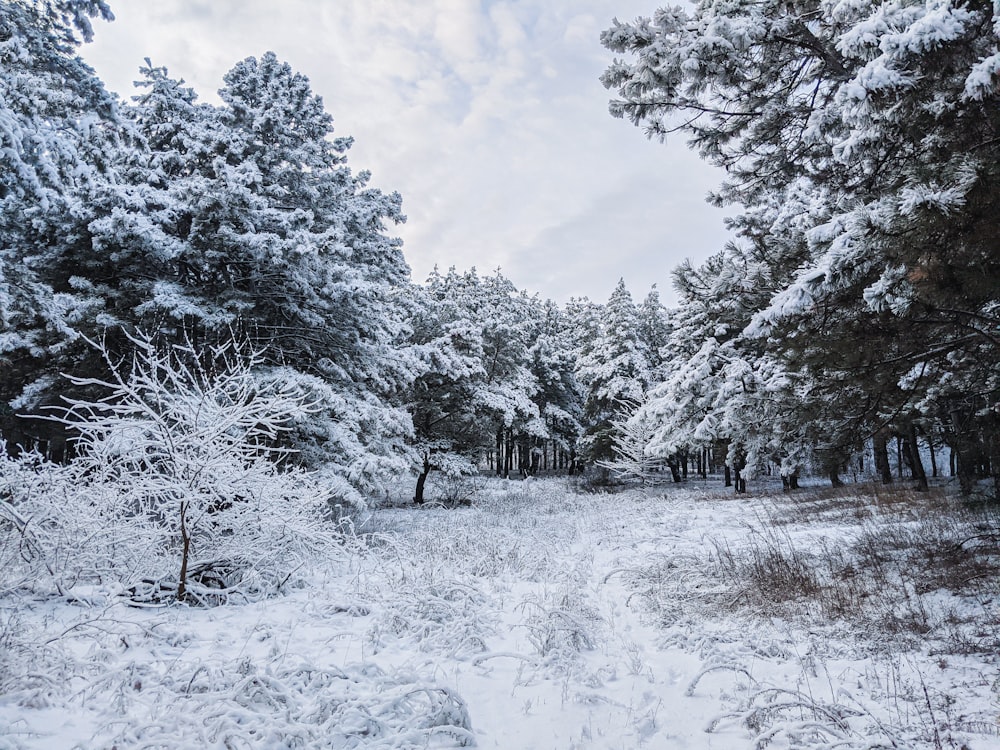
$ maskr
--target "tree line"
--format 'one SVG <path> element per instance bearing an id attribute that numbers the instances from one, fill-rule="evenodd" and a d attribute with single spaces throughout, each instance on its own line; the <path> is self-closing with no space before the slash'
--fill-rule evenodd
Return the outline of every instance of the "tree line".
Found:
<path id="1" fill-rule="evenodd" d="M 790 484 L 806 466 L 818 466 L 836 485 L 849 463 L 867 455 L 882 482 L 892 481 L 888 447 L 894 442 L 920 488 L 928 485 L 922 445 L 948 445 L 963 492 L 971 492 L 979 480 L 993 478 L 993 495 L 1000 494 L 1000 259 L 996 218 L 1000 207 L 1000 22 L 991 3 L 949 1 L 921 3 L 740 0 L 665 9 L 604 31 L 602 43 L 619 56 L 602 77 L 615 96 L 610 113 L 629 120 L 655 139 L 681 137 L 727 176 L 710 200 L 731 208 L 734 240 L 701 265 L 683 264 L 674 274 L 681 301 L 668 347 L 669 370 L 635 418 L 651 425 L 650 450 L 665 456 L 706 446 L 723 446 L 732 469 L 759 472 L 775 464 Z"/>
<path id="2" fill-rule="evenodd" d="M 673 274 L 680 302 L 667 311 L 654 290 L 638 305 L 622 281 L 605 304 L 577 298 L 561 306 L 518 289 L 500 273 L 436 269 L 424 283 L 414 284 L 392 226 L 404 221 L 401 196 L 370 187 L 370 175 L 346 164 L 353 139 L 334 135 L 333 120 L 305 77 L 270 53 L 240 61 L 224 76 L 219 105 L 200 104 L 196 92 L 147 59 L 129 101 L 112 96 L 76 52 L 93 34 L 91 18 L 113 18 L 103 0 L 19 0 L 3 4 L 0 27 L 0 427 L 8 452 L 32 445 L 59 459 L 71 437 L 59 422 L 36 419 L 73 398 L 91 397 L 93 382 L 135 354 L 134 342 L 211 356 L 234 341 L 253 354 L 256 377 L 294 384 L 308 404 L 278 438 L 297 464 L 322 468 L 364 493 L 400 471 L 414 471 L 418 502 L 432 470 L 462 475 L 486 467 L 500 475 L 572 470 L 593 463 L 642 476 L 652 466 L 678 479 L 722 469 L 741 490 L 749 477 L 775 469 L 792 488 L 802 472 L 816 467 L 836 485 L 853 466 L 891 482 L 890 445 L 921 487 L 926 485 L 925 448 L 946 445 L 964 491 L 988 476 L 1000 487 L 1000 409 L 997 342 L 1000 336 L 1000 266 L 996 250 L 999 49 L 992 5 L 783 2 L 712 4 L 665 10 L 607 30 L 601 41 L 620 56 L 602 78 L 618 95 L 610 109 L 658 138 L 681 136 L 728 175 L 711 200 L 733 207 L 734 240 L 701 265 L 683 263 Z"/>
<path id="3" fill-rule="evenodd" d="M 404 221 L 400 196 L 370 187 L 370 175 L 346 164 L 352 139 L 334 135 L 332 119 L 305 77 L 270 53 L 240 61 L 223 77 L 219 106 L 199 102 L 196 92 L 147 59 L 140 69 L 134 94 L 125 102 L 109 92 L 76 52 L 93 34 L 91 18 L 113 18 L 102 0 L 24 1 L 5 3 L 0 23 L 0 144 L 5 155 L 0 174 L 0 429 L 9 453 L 30 446 L 59 461 L 73 452 L 74 434 L 59 420 L 41 419 L 75 399 L 99 397 L 94 384 L 109 378 L 109 367 L 135 358 L 137 339 L 165 353 L 183 351 L 204 361 L 188 365 L 210 371 L 220 349 L 251 352 L 261 385 L 280 379 L 301 391 L 308 405 L 279 436 L 286 459 L 345 479 L 359 492 L 373 491 L 387 476 L 415 469 L 419 502 L 429 472 L 470 473 L 487 465 L 499 475 L 574 470 L 590 459 L 609 456 L 608 429 L 616 401 L 650 385 L 666 314 L 655 292 L 638 308 L 622 282 L 606 306 L 579 299 L 561 306 L 518 290 L 500 272 L 436 271 L 423 284 L 414 284 L 392 226 Z"/>

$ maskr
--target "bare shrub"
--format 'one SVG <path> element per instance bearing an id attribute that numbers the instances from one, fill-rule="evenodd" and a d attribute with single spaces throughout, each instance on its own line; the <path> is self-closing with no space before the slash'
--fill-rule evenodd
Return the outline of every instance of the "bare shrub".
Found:
<path id="1" fill-rule="evenodd" d="M 426 504 L 433 505 L 439 505 L 449 508 L 472 506 L 483 488 L 483 477 L 476 475 L 449 474 L 441 472 L 429 481 L 427 490 L 428 500 Z"/>
<path id="2" fill-rule="evenodd" d="M 747 544 L 735 552 L 728 543 L 712 540 L 717 568 L 723 579 L 739 589 L 741 596 L 753 605 L 760 606 L 785 602 L 795 602 L 815 596 L 821 587 L 812 562 L 804 552 L 793 543 L 790 537 L 772 526 L 750 527 Z"/>
<path id="3" fill-rule="evenodd" d="M 566 593 L 556 599 L 542 600 L 528 599 L 519 606 L 525 613 L 524 627 L 528 630 L 528 638 L 537 653 L 545 659 L 559 661 L 595 647 L 596 640 L 595 635 L 600 622 L 599 614 L 581 598 Z"/>
<path id="4" fill-rule="evenodd" d="M 128 362 L 117 362 L 101 347 L 112 373 L 110 380 L 72 378 L 75 384 L 105 392 L 99 399 L 74 401 L 59 419 L 78 433 L 76 458 L 66 467 L 52 465 L 36 457 L 16 459 L 0 455 L 0 522 L 16 528 L 21 561 L 1 574 L 9 587 L 39 566 L 60 593 L 78 583 L 120 582 L 137 600 L 154 601 L 171 598 L 206 604 L 222 601 L 233 595 L 254 598 L 280 589 L 311 552 L 329 546 L 332 493 L 307 472 L 278 465 L 286 450 L 278 445 L 281 434 L 310 407 L 297 388 L 259 371 L 260 357 L 232 341 L 207 353 L 182 345 L 160 350 L 148 338 L 134 337 L 134 354 Z"/>

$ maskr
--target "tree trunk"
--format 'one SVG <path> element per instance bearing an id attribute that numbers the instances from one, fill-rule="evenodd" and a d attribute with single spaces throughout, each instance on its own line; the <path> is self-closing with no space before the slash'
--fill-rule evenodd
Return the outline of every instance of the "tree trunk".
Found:
<path id="1" fill-rule="evenodd" d="M 909 460 L 912 476 L 917 482 L 917 491 L 928 491 L 928 483 L 926 474 L 922 464 L 917 439 L 917 434 L 916 425 L 911 423 L 908 428 L 907 438 L 905 442 L 909 455 Z"/>
<path id="2" fill-rule="evenodd" d="M 990 419 L 983 426 L 985 440 L 988 447 L 988 458 L 990 463 L 993 488 L 993 503 L 1000 503 L 1000 431 L 998 427 L 996 419 Z"/>
<path id="3" fill-rule="evenodd" d="M 892 484 L 893 480 L 887 447 L 888 437 L 884 428 L 873 435 L 874 461 L 875 467 L 882 484 Z"/>
<path id="4" fill-rule="evenodd" d="M 930 458 L 933 478 L 938 478 L 938 470 L 936 453 L 932 436 L 929 434 L 927 440 L 930 454 Z"/>
<path id="5" fill-rule="evenodd" d="M 424 490 L 426 480 L 432 468 L 429 462 L 429 457 L 425 455 L 421 472 L 418 476 L 415 490 L 414 501 L 415 504 L 423 504 L 424 500 Z"/>
<path id="6" fill-rule="evenodd" d="M 505 434 L 504 445 L 505 454 L 504 457 L 504 467 L 503 476 L 509 479 L 513 467 L 514 451 L 514 443 L 512 430 L 508 429 Z"/>
<path id="7" fill-rule="evenodd" d="M 957 475 L 962 496 L 968 496 L 974 491 L 977 477 L 977 472 L 982 461 L 980 456 L 982 451 L 971 415 L 961 408 L 956 408 L 951 411 L 951 428 L 952 436 L 950 441 L 953 463 L 953 475 Z"/>
<path id="8" fill-rule="evenodd" d="M 896 440 L 897 464 L 897 474 L 900 481 L 904 478 L 903 471 L 904 462 L 905 462 L 903 447 L 903 439 L 901 435 L 897 435 Z"/>
<path id="9" fill-rule="evenodd" d="M 746 481 L 742 473 L 746 466 L 746 457 L 742 450 L 738 450 L 733 458 L 733 478 L 735 486 L 735 492 L 744 494 L 747 490 Z M 731 450 L 726 452 L 731 455 L 733 452 Z"/>
<path id="10" fill-rule="evenodd" d="M 518 440 L 518 469 L 520 476 L 525 477 L 531 476 L 531 451 L 529 441 L 527 435 L 522 434 Z"/>
<path id="11" fill-rule="evenodd" d="M 187 528 L 187 521 L 186 517 L 188 506 L 187 501 L 181 501 L 180 506 L 180 527 L 182 543 L 181 558 L 181 564 L 176 597 L 178 601 L 184 601 L 186 594 L 186 582 L 189 559 L 190 543 L 190 535 Z"/>
<path id="12" fill-rule="evenodd" d="M 504 448 L 503 433 L 503 428 L 498 428 L 496 436 L 496 465 L 495 472 L 498 477 L 503 475 Z"/>
<path id="13" fill-rule="evenodd" d="M 724 468 L 724 486 L 728 487 L 732 486 L 732 480 L 731 467 L 727 464 Z"/>
<path id="14" fill-rule="evenodd" d="M 960 492 L 963 496 L 967 496 L 971 494 L 975 487 L 976 478 L 975 473 L 975 462 L 971 457 L 964 446 L 953 448 L 955 459 L 955 472 L 959 478 Z"/>
<path id="15" fill-rule="evenodd" d="M 667 460 L 668 467 L 670 471 L 673 483 L 680 483 L 682 478 L 678 469 L 677 459 L 674 457 L 672 457 Z"/>
<path id="16" fill-rule="evenodd" d="M 746 481 L 743 477 L 739 468 L 734 468 L 733 472 L 734 474 L 735 493 L 745 493 L 747 490 Z"/>

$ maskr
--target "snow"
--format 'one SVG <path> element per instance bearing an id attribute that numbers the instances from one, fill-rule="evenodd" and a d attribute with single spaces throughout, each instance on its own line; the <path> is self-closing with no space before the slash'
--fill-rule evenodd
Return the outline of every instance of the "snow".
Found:
<path id="1" fill-rule="evenodd" d="M 0 748 L 198 747 L 435 748 L 468 746 L 533 749 L 832 747 L 998 747 L 995 656 L 941 652 L 937 630 L 911 643 L 902 637 L 883 643 L 840 622 L 806 625 L 793 617 L 755 617 L 731 602 L 742 597 L 719 578 L 713 555 L 743 547 L 756 534 L 835 548 L 857 529 L 857 514 L 832 508 L 791 524 L 780 519 L 797 503 L 764 493 L 740 499 L 695 486 L 606 495 L 577 495 L 564 479 L 517 482 L 479 481 L 471 508 L 384 507 L 357 521 L 357 532 L 299 576 L 307 583 L 279 598 L 210 608 L 129 606 L 111 590 L 80 586 L 61 601 L 7 589 L 0 599 Z M 987 598 L 971 602 L 938 590 L 920 601 L 931 615 L 976 606 L 995 622 L 997 605 Z"/>
<path id="2" fill-rule="evenodd" d="M 995 89 L 997 77 L 1000 72 L 1000 53 L 995 53 L 986 57 L 973 67 L 967 78 L 963 95 L 966 99 L 975 100 L 982 100 L 989 96 Z"/>

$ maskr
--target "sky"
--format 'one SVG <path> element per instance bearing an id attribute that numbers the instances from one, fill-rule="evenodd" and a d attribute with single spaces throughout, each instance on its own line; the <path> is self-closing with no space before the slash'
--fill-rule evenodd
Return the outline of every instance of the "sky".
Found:
<path id="1" fill-rule="evenodd" d="M 721 172 L 701 162 L 679 136 L 664 144 L 648 140 L 638 128 L 608 115 L 609 92 L 598 81 L 613 55 L 600 45 L 599 34 L 617 17 L 625 21 L 654 12 L 656 0 L 178 0 L 110 0 L 116 21 L 95 24 L 95 40 L 80 52 L 113 92 L 129 97 L 144 57 L 196 89 L 202 101 L 217 103 L 223 76 L 238 60 L 272 51 L 308 78 L 334 119 L 335 135 L 355 138 L 348 160 L 354 170 L 371 170 L 373 186 L 402 194 L 407 223 L 390 231 L 404 240 L 404 251 L 415 281 L 422 282 L 433 267 L 477 268 L 484 275 L 499 268 L 520 289 L 562 302 L 577 296 L 605 302 L 620 277 L 638 298 L 656 284 L 665 303 L 674 301 L 670 272 L 684 258 L 701 262 L 725 243 L 724 210 L 707 205 L 705 195 L 721 181 Z"/>

